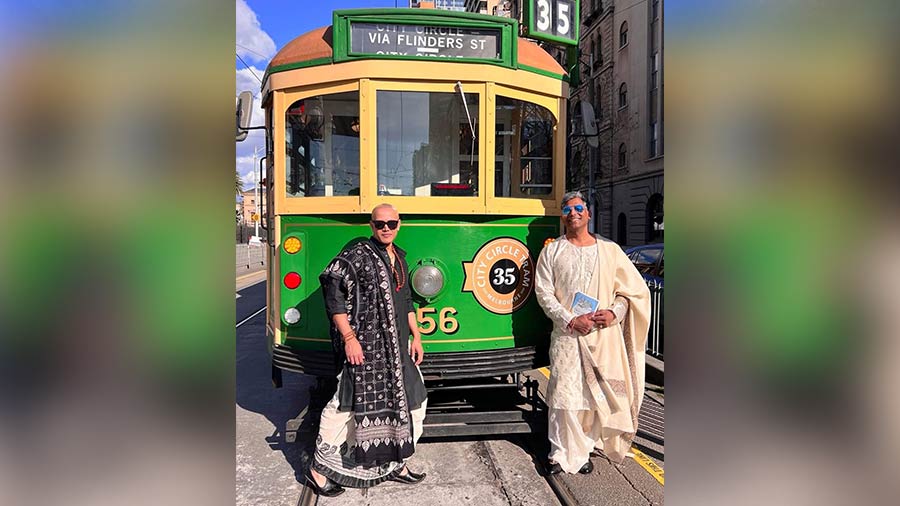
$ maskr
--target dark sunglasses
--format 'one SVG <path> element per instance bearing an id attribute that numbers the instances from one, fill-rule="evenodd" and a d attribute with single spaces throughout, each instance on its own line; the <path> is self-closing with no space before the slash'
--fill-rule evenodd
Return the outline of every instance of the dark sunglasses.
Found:
<path id="1" fill-rule="evenodd" d="M 390 230 L 396 230 L 399 224 L 399 220 L 391 220 L 387 221 L 379 220 L 374 220 L 370 222 L 376 228 L 374 229 L 379 230 L 383 229 L 386 224 Z"/>
<path id="2" fill-rule="evenodd" d="M 572 206 L 568 206 L 568 205 L 563 207 L 562 210 L 563 215 L 568 215 L 571 213 L 573 209 L 579 213 L 583 213 L 586 209 L 584 205 L 580 204 L 579 204 Z"/>

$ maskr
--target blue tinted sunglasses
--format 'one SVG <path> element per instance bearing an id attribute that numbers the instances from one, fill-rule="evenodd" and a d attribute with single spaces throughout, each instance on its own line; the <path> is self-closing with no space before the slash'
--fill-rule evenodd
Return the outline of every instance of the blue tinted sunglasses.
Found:
<path id="1" fill-rule="evenodd" d="M 575 211 L 579 213 L 583 213 L 584 212 L 586 208 L 583 204 L 578 204 L 573 206 L 568 206 L 568 205 L 563 207 L 562 210 L 563 215 L 568 215 L 572 212 L 573 208 Z"/>

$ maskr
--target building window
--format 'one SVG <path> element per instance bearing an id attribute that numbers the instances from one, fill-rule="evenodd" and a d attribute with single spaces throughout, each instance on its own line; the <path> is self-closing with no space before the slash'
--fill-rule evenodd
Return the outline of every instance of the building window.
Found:
<path id="1" fill-rule="evenodd" d="M 628 103 L 627 100 L 627 87 L 625 83 L 621 83 L 619 90 L 619 108 L 626 107 Z"/>
<path id="2" fill-rule="evenodd" d="M 627 35 L 628 29 L 627 21 L 623 21 L 620 28 L 619 36 L 620 48 L 624 47 L 628 41 Z"/>
<path id="3" fill-rule="evenodd" d="M 653 121 L 649 128 L 649 146 L 650 158 L 658 156 L 658 145 L 659 133 L 658 122 Z"/>
<path id="4" fill-rule="evenodd" d="M 660 1 L 658 0 L 652 0 L 651 9 L 651 19 L 654 20 L 659 18 L 659 7 Z"/>
<path id="5" fill-rule="evenodd" d="M 595 59 L 596 64 L 599 65 L 603 63 L 603 42 L 602 33 L 598 33 L 597 42 L 597 51 Z"/>
<path id="6" fill-rule="evenodd" d="M 627 221 L 625 213 L 619 213 L 617 220 L 617 230 L 616 239 L 618 244 L 623 246 L 627 244 Z"/>
<path id="7" fill-rule="evenodd" d="M 658 88 L 659 84 L 658 80 L 659 70 L 659 53 L 655 52 L 651 57 L 651 76 L 650 89 L 653 90 Z"/>
<path id="8" fill-rule="evenodd" d="M 648 243 L 662 242 L 664 235 L 664 223 L 663 196 L 655 192 L 648 201 L 646 211 L 646 226 L 645 241 Z"/>
<path id="9" fill-rule="evenodd" d="M 599 83 L 596 88 L 595 107 L 595 118 L 598 120 L 602 119 L 603 115 L 602 100 L 602 87 Z"/>
<path id="10" fill-rule="evenodd" d="M 625 168 L 627 165 L 627 149 L 625 143 L 621 143 L 619 147 L 618 156 L 618 168 Z"/>

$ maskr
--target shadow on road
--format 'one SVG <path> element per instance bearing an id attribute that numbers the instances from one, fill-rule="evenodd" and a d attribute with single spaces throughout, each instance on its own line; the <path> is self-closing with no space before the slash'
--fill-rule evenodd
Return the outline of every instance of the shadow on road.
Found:
<path id="1" fill-rule="evenodd" d="M 245 410 L 264 415 L 271 425 L 271 433 L 264 438 L 270 449 L 282 452 L 285 459 L 294 469 L 295 477 L 301 482 L 307 459 L 307 451 L 313 445 L 317 422 L 317 416 L 306 416 L 301 426 L 291 422 L 290 428 L 296 429 L 296 442 L 287 442 L 286 437 L 289 431 L 289 422 L 296 419 L 308 408 L 310 389 L 316 383 L 313 379 L 299 374 L 285 373 L 283 379 L 283 387 L 276 390 L 271 381 L 271 360 L 267 347 L 267 339 L 265 331 L 265 313 L 261 313 L 236 330 L 236 404 Z M 260 283 L 240 291 L 241 300 L 250 307 L 260 308 L 265 304 L 265 283 Z M 253 313 L 238 307 L 238 318 L 242 312 Z"/>

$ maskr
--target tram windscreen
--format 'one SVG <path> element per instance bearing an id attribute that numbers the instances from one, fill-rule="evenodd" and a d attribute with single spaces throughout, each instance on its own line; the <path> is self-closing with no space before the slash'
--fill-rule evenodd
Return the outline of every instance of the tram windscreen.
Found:
<path id="1" fill-rule="evenodd" d="M 478 153 L 477 132 L 479 121 L 479 95 L 474 93 L 465 93 L 465 103 L 460 93 L 392 91 L 377 91 L 377 149 L 378 157 L 377 174 L 379 195 L 427 196 L 478 196 Z"/>
<path id="2" fill-rule="evenodd" d="M 289 197 L 334 196 L 359 195 L 359 92 L 350 92 L 317 96 L 296 101 L 287 109 L 285 138 L 286 148 L 286 192 Z"/>
<path id="3" fill-rule="evenodd" d="M 546 199 L 553 193 L 553 136 L 556 120 L 549 110 L 539 105 L 498 95 L 496 101 L 495 124 L 495 144 L 494 163 L 495 197 L 529 198 Z"/>

